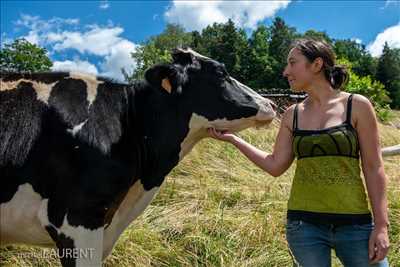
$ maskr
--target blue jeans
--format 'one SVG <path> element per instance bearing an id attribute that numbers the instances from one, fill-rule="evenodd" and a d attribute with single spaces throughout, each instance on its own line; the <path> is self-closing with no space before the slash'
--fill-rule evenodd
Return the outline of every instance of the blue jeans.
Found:
<path id="1" fill-rule="evenodd" d="M 331 249 L 335 250 L 336 255 L 345 267 L 389 267 L 387 258 L 374 265 L 369 264 L 368 249 L 368 243 L 370 234 L 373 228 L 373 224 L 339 226 L 308 223 L 300 220 L 288 220 L 286 227 L 286 236 L 294 261 L 294 266 L 311 267 L 331 267 Z"/>

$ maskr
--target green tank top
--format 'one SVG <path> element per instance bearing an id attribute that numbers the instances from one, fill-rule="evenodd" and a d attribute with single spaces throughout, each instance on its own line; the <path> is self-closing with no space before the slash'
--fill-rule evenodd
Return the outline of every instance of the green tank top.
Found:
<path id="1" fill-rule="evenodd" d="M 288 204 L 288 217 L 315 218 L 322 219 L 322 221 L 332 221 L 332 217 L 343 218 L 338 221 L 351 222 L 359 220 L 357 219 L 363 218 L 370 222 L 370 213 L 365 190 L 360 173 L 359 150 L 359 145 L 357 133 L 351 123 L 352 94 L 350 95 L 347 102 L 346 121 L 339 125 L 319 130 L 306 130 L 298 129 L 298 105 L 295 106 L 293 124 L 293 149 L 297 162 L 296 168 Z"/>

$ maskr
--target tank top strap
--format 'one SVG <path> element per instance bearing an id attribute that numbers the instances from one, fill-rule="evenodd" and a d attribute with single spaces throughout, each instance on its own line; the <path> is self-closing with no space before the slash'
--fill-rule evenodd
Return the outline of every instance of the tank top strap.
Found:
<path id="1" fill-rule="evenodd" d="M 348 96 L 347 106 L 346 121 L 346 123 L 351 125 L 351 118 L 352 104 L 352 100 L 353 94 L 350 94 L 349 98 Z"/>
<path id="2" fill-rule="evenodd" d="M 296 104 L 294 110 L 293 117 L 293 121 L 292 132 L 294 133 L 298 128 L 298 104 Z"/>

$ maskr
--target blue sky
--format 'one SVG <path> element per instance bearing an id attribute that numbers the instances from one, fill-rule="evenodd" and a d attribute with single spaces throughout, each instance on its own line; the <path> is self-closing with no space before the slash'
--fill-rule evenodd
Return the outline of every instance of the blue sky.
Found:
<path id="1" fill-rule="evenodd" d="M 9 1 L 1 0 L 1 44 L 10 42 L 16 38 L 24 37 L 34 43 L 47 48 L 56 70 L 79 70 L 121 79 L 120 69 L 123 67 L 129 71 L 133 70 L 135 63 L 129 55 L 142 42 L 152 35 L 160 33 L 168 22 L 180 23 L 188 30 L 200 30 L 214 22 L 225 22 L 230 18 L 234 20 L 237 26 L 244 28 L 249 33 L 259 24 L 270 25 L 275 16 L 279 16 L 300 32 L 312 29 L 327 32 L 331 37 L 339 39 L 353 39 L 364 44 L 373 56 L 379 56 L 385 40 L 391 47 L 400 47 L 400 1 L 394 1 L 242 1 Z"/>

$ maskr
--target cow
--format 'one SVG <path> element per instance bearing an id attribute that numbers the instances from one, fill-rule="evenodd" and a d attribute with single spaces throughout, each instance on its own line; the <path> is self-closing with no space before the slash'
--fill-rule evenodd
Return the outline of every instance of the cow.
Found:
<path id="1" fill-rule="evenodd" d="M 153 66 L 145 72 L 145 78 L 128 84 L 120 83 L 103 77 L 73 72 L 25 73 L 1 73 L 0 110 L 0 246 L 18 243 L 56 248 L 63 266 L 101 266 L 102 261 L 109 255 L 122 232 L 146 208 L 158 191 L 166 176 L 190 151 L 197 142 L 207 136 L 207 129 L 213 126 L 216 130 L 237 132 L 252 126 L 267 126 L 276 115 L 274 103 L 258 94 L 229 75 L 223 64 L 199 54 L 187 47 L 173 50 L 172 62 Z M 91 252 L 80 258 L 76 250 L 89 248 Z M 75 253 L 60 253 L 69 250 Z"/>

